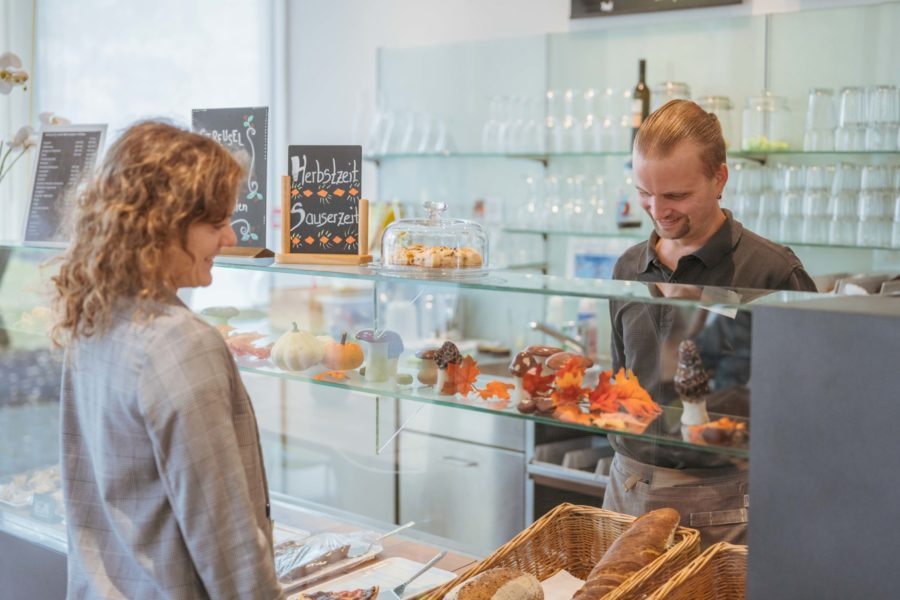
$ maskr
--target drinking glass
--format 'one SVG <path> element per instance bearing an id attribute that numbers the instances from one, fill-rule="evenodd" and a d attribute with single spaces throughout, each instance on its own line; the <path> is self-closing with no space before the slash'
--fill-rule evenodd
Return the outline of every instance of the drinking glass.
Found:
<path id="1" fill-rule="evenodd" d="M 836 122 L 833 90 L 825 88 L 814 88 L 809 91 L 808 107 L 804 137 L 804 151 L 832 151 L 835 147 L 835 132 Z"/>
<path id="2" fill-rule="evenodd" d="M 561 224 L 562 216 L 562 205 L 559 186 L 559 178 L 555 175 L 549 175 L 545 181 L 544 206 L 543 217 L 540 222 L 546 227 L 551 230 L 557 230 L 562 228 Z"/>
<path id="3" fill-rule="evenodd" d="M 782 168 L 783 188 L 780 201 L 782 218 L 779 230 L 779 239 L 783 242 L 798 242 L 802 240 L 804 177 L 805 173 L 803 167 L 799 165 L 787 165 Z"/>
<path id="4" fill-rule="evenodd" d="M 780 207 L 781 191 L 783 184 L 780 174 L 781 166 L 775 165 L 761 168 L 761 176 L 762 188 L 759 195 L 758 214 L 755 231 L 765 237 L 777 238 L 780 234 L 781 211 Z"/>
<path id="5" fill-rule="evenodd" d="M 563 122 L 565 115 L 563 92 L 559 90 L 548 90 L 546 93 L 546 114 L 545 125 L 546 129 L 547 151 L 552 154 L 555 153 L 561 153 L 565 151 L 565 136 Z"/>
<path id="6" fill-rule="evenodd" d="M 614 152 L 624 150 L 623 143 L 622 120 L 625 113 L 623 93 L 612 88 L 605 88 L 599 96 L 599 117 L 597 127 L 594 128 L 592 144 L 595 151 L 600 152 Z"/>
<path id="7" fill-rule="evenodd" d="M 607 232 L 616 230 L 614 209 L 612 210 L 612 202 L 609 197 L 605 180 L 603 176 L 596 176 L 589 190 L 588 204 L 589 216 L 587 220 L 591 231 L 600 232 Z"/>
<path id="8" fill-rule="evenodd" d="M 563 94 L 563 117 L 562 121 L 563 133 L 563 143 L 565 152 L 581 153 L 584 149 L 583 129 L 579 111 L 582 103 L 575 100 L 581 97 L 579 90 L 571 89 L 566 89 Z"/>
<path id="9" fill-rule="evenodd" d="M 589 88 L 584 91 L 582 98 L 582 115 L 581 130 L 580 134 L 583 142 L 583 150 L 589 152 L 595 152 L 600 150 L 596 146 L 596 141 L 598 137 L 596 131 L 599 125 L 597 110 L 598 100 L 596 89 Z"/>
<path id="10" fill-rule="evenodd" d="M 829 226 L 829 243 L 837 245 L 852 245 L 856 243 L 858 220 L 858 209 L 860 185 L 860 169 L 856 165 L 848 164 L 839 164 L 836 169 L 831 189 L 829 208 L 831 219 Z"/>
<path id="11" fill-rule="evenodd" d="M 861 190 L 859 198 L 859 219 L 857 233 L 857 242 L 860 246 L 873 247 L 883 247 L 890 244 L 891 230 L 894 214 L 893 197 L 890 191 L 891 175 L 889 168 L 882 165 L 867 165 L 862 169 L 861 182 Z"/>
<path id="12" fill-rule="evenodd" d="M 839 119 L 835 142 L 836 149 L 842 151 L 860 151 L 865 150 L 865 141 L 867 120 L 866 91 L 861 87 L 843 87 L 840 91 L 840 100 Z"/>
<path id="13" fill-rule="evenodd" d="M 828 243 L 830 216 L 829 212 L 830 190 L 829 174 L 826 167 L 815 165 L 806 168 L 806 177 L 805 190 L 803 198 L 803 220 L 801 238 L 803 242 L 813 244 Z"/>
<path id="14" fill-rule="evenodd" d="M 489 116 L 482 129 L 481 146 L 483 153 L 498 153 L 501 151 L 500 144 L 500 131 L 501 125 L 503 104 L 502 100 L 499 96 L 495 96 L 490 99 L 489 108 Z"/>
<path id="15" fill-rule="evenodd" d="M 545 100 L 544 96 L 526 98 L 525 103 L 526 119 L 522 129 L 523 152 L 532 152 L 543 153 L 545 150 L 545 123 L 544 112 Z"/>
<path id="16" fill-rule="evenodd" d="M 505 152 L 512 153 L 522 152 L 526 151 L 526 145 L 524 135 L 527 116 L 527 99 L 520 96 L 511 96 L 508 103 L 510 118 L 505 137 Z"/>
<path id="17" fill-rule="evenodd" d="M 897 149 L 898 128 L 900 130 L 900 99 L 897 88 L 891 85 L 880 85 L 871 87 L 868 91 L 868 126 L 866 130 L 865 143 L 867 150 L 876 151 L 892 151 Z"/>
<path id="18" fill-rule="evenodd" d="M 517 212 L 510 221 L 525 229 L 539 227 L 541 212 L 541 205 L 539 192 L 535 178 L 528 175 L 525 179 L 526 192 L 523 210 Z"/>

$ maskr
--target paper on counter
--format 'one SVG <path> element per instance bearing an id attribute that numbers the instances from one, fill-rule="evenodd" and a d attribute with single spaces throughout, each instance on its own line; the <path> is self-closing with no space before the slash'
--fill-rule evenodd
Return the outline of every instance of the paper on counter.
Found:
<path id="1" fill-rule="evenodd" d="M 551 577 L 541 582 L 544 594 L 544 600 L 570 600 L 581 587 L 585 582 L 573 576 L 567 570 L 562 570 Z"/>

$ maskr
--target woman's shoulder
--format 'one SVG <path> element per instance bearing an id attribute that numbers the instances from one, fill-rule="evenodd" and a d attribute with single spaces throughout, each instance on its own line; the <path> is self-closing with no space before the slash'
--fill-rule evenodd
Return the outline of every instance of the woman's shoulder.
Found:
<path id="1" fill-rule="evenodd" d="M 218 331 L 182 304 L 157 304 L 140 307 L 136 306 L 123 307 L 117 314 L 111 333 L 117 346 L 129 346 L 146 356 L 165 354 L 173 354 L 182 355 L 201 352 L 228 352 L 224 340 Z"/>

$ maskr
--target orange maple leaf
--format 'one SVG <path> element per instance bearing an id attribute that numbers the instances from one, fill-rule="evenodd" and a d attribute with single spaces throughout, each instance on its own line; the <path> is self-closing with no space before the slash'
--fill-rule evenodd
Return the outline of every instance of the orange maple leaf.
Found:
<path id="1" fill-rule="evenodd" d="M 483 400 L 487 400 L 493 397 L 504 399 L 509 399 L 509 390 L 514 388 L 514 385 L 498 381 L 490 381 L 483 389 L 478 392 L 480 396 Z"/>
<path id="2" fill-rule="evenodd" d="M 447 367 L 447 377 L 441 393 L 468 395 L 472 390 L 475 382 L 480 372 L 474 359 L 469 354 L 459 363 L 449 363 Z"/>
<path id="3" fill-rule="evenodd" d="M 581 387 L 585 369 L 581 366 L 581 362 L 578 357 L 573 357 L 566 362 L 555 374 L 555 379 L 556 391 L 553 392 L 552 397 L 558 406 L 569 404 L 578 404 L 584 396 L 587 391 Z"/>
<path id="4" fill-rule="evenodd" d="M 551 391 L 556 374 L 551 373 L 551 375 L 541 376 L 542 367 L 538 364 L 534 370 L 530 370 L 524 375 L 522 384 L 523 390 L 533 397 L 548 396 Z"/>
<path id="5" fill-rule="evenodd" d="M 622 409 L 636 418 L 646 421 L 652 420 L 663 411 L 660 407 L 640 385 L 637 376 L 629 369 L 620 368 L 616 374 L 615 383 L 610 383 L 612 371 L 606 371 L 601 373 L 599 385 L 589 394 L 590 405 L 591 411 L 608 412 L 617 412 Z"/>

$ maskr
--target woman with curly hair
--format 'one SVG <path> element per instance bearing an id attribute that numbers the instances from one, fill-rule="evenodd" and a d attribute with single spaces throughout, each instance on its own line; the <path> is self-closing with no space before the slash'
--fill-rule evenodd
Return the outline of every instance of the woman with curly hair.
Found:
<path id="1" fill-rule="evenodd" d="M 205 137 L 159 122 L 144 122 L 129 128 L 109 150 L 97 174 L 77 200 L 72 241 L 54 281 L 58 319 L 52 336 L 66 350 L 61 397 L 62 469 L 69 541 L 68 592 L 69 598 L 283 598 L 275 573 L 267 487 L 256 420 L 249 398 L 221 335 L 189 310 L 175 295 L 179 288 L 210 285 L 213 256 L 236 240 L 229 222 L 244 169 L 222 146 Z"/>

